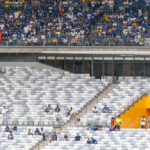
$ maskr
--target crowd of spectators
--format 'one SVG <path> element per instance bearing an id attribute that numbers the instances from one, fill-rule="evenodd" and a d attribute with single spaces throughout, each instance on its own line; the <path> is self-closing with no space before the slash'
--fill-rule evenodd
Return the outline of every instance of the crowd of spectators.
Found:
<path id="1" fill-rule="evenodd" d="M 39 1 L 33 0 L 2 0 L 0 3 L 0 45 L 17 46 L 45 46 L 70 45 L 74 46 L 79 45 L 79 46 L 86 45 L 113 45 L 144 45 L 145 38 L 150 38 L 150 0 L 91 0 L 87 1 L 81 0 L 43 0 Z"/>
<path id="2" fill-rule="evenodd" d="M 136 45 L 143 46 L 146 38 L 150 38 L 150 0 L 109 0 L 105 1 L 105 0 L 101 3 L 104 4 L 99 7 L 102 13 L 100 18 L 99 16 L 99 22 L 96 29 L 95 33 L 91 38 L 91 40 L 95 41 L 95 45 L 106 45 L 106 43 L 110 46 L 116 46 L 114 45 L 120 46 L 127 45 L 132 46 Z"/>

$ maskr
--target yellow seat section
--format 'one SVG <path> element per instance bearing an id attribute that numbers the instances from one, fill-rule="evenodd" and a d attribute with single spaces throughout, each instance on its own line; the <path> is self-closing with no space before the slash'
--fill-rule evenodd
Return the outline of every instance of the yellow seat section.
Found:
<path id="1" fill-rule="evenodd" d="M 122 128 L 141 128 L 141 116 L 145 116 L 146 122 L 146 128 L 148 128 L 147 119 L 149 115 L 150 117 L 150 95 L 146 96 L 143 96 L 142 99 L 139 99 L 138 102 L 137 102 L 132 106 L 128 109 L 130 110 L 125 111 L 125 113 L 121 115 L 122 122 L 121 127 Z"/>

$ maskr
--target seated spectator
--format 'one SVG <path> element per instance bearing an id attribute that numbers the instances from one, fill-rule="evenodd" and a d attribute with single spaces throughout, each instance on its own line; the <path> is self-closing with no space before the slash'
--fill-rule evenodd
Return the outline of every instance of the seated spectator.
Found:
<path id="1" fill-rule="evenodd" d="M 91 144 L 91 142 L 89 138 L 88 137 L 87 144 Z"/>
<path id="2" fill-rule="evenodd" d="M 73 116 L 74 112 L 73 113 L 73 108 L 71 106 L 67 113 L 67 116 Z"/>
<path id="3" fill-rule="evenodd" d="M 96 131 L 97 131 L 99 126 L 98 126 L 96 122 L 93 127 L 93 130 Z"/>
<path id="4" fill-rule="evenodd" d="M 11 131 L 10 134 L 8 136 L 8 140 L 13 140 L 14 136 L 13 138 L 13 135 Z"/>
<path id="5" fill-rule="evenodd" d="M 57 136 L 55 131 L 51 137 L 51 141 L 57 141 Z"/>
<path id="6" fill-rule="evenodd" d="M 115 122 L 114 117 L 112 117 L 110 126 L 115 126 Z"/>
<path id="7" fill-rule="evenodd" d="M 80 141 L 82 137 L 79 135 L 79 133 L 77 133 L 77 135 L 74 137 L 75 141 Z"/>
<path id="8" fill-rule="evenodd" d="M 12 128 L 12 130 L 13 132 L 17 132 L 17 126 L 15 124 Z"/>
<path id="9" fill-rule="evenodd" d="M 107 108 L 106 104 L 102 110 L 103 113 L 112 113 L 112 111 L 108 106 Z"/>
<path id="10" fill-rule="evenodd" d="M 49 112 L 53 110 L 54 109 L 52 109 L 50 104 L 48 104 L 48 108 L 47 106 L 44 111 L 48 113 Z"/>
<path id="11" fill-rule="evenodd" d="M 107 113 L 107 106 L 105 105 L 102 110 L 103 113 Z"/>
<path id="12" fill-rule="evenodd" d="M 91 139 L 91 144 L 97 144 L 97 141 L 95 139 L 94 140 L 92 136 Z"/>
<path id="13" fill-rule="evenodd" d="M 40 135 L 40 132 L 38 128 L 37 127 L 34 133 L 36 135 Z"/>
<path id="14" fill-rule="evenodd" d="M 119 115 L 116 119 L 116 124 L 115 129 L 116 131 L 120 131 L 120 126 L 122 122 L 121 118 L 120 117 Z"/>
<path id="15" fill-rule="evenodd" d="M 55 112 L 60 112 L 60 108 L 58 104 L 55 109 Z"/>
<path id="16" fill-rule="evenodd" d="M 111 131 L 115 131 L 116 130 L 115 127 L 116 129 L 115 124 L 114 117 L 112 117 L 109 129 Z"/>
<path id="17" fill-rule="evenodd" d="M 28 135 L 33 135 L 32 131 L 31 130 L 30 128 L 28 131 Z"/>
<path id="18" fill-rule="evenodd" d="M 7 125 L 5 128 L 5 132 L 10 132 L 10 127 Z"/>
<path id="19" fill-rule="evenodd" d="M 5 132 L 10 132 L 10 130 L 9 126 L 6 126 L 5 128 Z"/>
<path id="20" fill-rule="evenodd" d="M 45 141 L 45 131 L 42 127 L 41 129 L 40 134 L 41 135 L 43 136 L 43 140 Z"/>
<path id="21" fill-rule="evenodd" d="M 98 113 L 98 108 L 95 106 L 93 109 L 93 113 Z"/>
<path id="22" fill-rule="evenodd" d="M 89 131 L 93 130 L 93 128 L 91 124 L 88 124 L 88 126 L 86 130 L 91 130 Z"/>
<path id="23" fill-rule="evenodd" d="M 3 114 L 4 117 L 8 111 L 5 105 L 2 110 L 1 109 L 1 113 Z"/>
<path id="24" fill-rule="evenodd" d="M 108 106 L 107 109 L 107 113 L 112 113 L 112 111 Z"/>
<path id="25" fill-rule="evenodd" d="M 66 134 L 64 134 L 64 140 L 67 141 L 68 141 L 68 135 Z"/>

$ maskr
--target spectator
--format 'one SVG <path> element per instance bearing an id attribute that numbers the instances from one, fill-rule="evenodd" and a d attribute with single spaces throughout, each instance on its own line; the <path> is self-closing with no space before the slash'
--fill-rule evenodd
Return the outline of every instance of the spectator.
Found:
<path id="1" fill-rule="evenodd" d="M 91 139 L 91 144 L 97 144 L 97 141 L 95 139 L 94 140 L 92 136 Z"/>
<path id="2" fill-rule="evenodd" d="M 31 130 L 30 128 L 28 131 L 28 135 L 33 135 L 32 131 Z"/>
<path id="3" fill-rule="evenodd" d="M 55 112 L 60 112 L 60 108 L 58 104 L 55 109 Z"/>
<path id="4" fill-rule="evenodd" d="M 93 113 L 98 113 L 98 108 L 95 106 L 93 109 Z"/>
<path id="5" fill-rule="evenodd" d="M 98 130 L 98 126 L 96 122 L 93 127 L 93 130 L 96 131 Z"/>
<path id="6" fill-rule="evenodd" d="M 16 123 L 12 128 L 13 133 L 14 132 L 17 132 L 17 128 Z"/>
<path id="7" fill-rule="evenodd" d="M 115 122 L 114 117 L 112 117 L 110 126 L 115 126 Z"/>
<path id="8" fill-rule="evenodd" d="M 67 113 L 67 116 L 73 116 L 74 115 L 73 108 L 71 106 Z"/>
<path id="9" fill-rule="evenodd" d="M 107 113 L 107 106 L 105 105 L 102 110 L 103 113 Z"/>
<path id="10" fill-rule="evenodd" d="M 55 131 L 51 137 L 51 141 L 57 141 L 57 136 Z"/>
<path id="11" fill-rule="evenodd" d="M 91 130 L 89 131 L 93 130 L 93 128 L 91 124 L 88 124 L 87 130 Z"/>
<path id="12" fill-rule="evenodd" d="M 38 128 L 37 127 L 34 133 L 36 135 L 40 135 L 41 134 Z"/>
<path id="13" fill-rule="evenodd" d="M 6 126 L 5 128 L 5 132 L 10 132 L 10 130 L 9 126 Z"/>
<path id="14" fill-rule="evenodd" d="M 4 106 L 2 110 L 1 109 L 1 113 L 3 114 L 4 117 L 8 111 L 6 108 L 6 106 Z"/>
<path id="15" fill-rule="evenodd" d="M 112 117 L 109 129 L 111 131 L 115 131 L 116 129 L 115 128 L 115 124 L 114 117 Z"/>
<path id="16" fill-rule="evenodd" d="M 146 121 L 145 116 L 141 116 L 141 128 L 144 129 L 145 129 L 145 125 Z"/>
<path id="17" fill-rule="evenodd" d="M 112 111 L 108 106 L 107 109 L 107 113 L 112 113 Z"/>
<path id="18" fill-rule="evenodd" d="M 53 109 L 52 109 L 50 104 L 48 104 L 48 108 L 47 106 L 44 111 L 48 113 L 51 111 L 51 113 Z"/>
<path id="19" fill-rule="evenodd" d="M 45 140 L 45 131 L 42 127 L 40 133 L 43 137 L 44 142 Z"/>
<path id="20" fill-rule="evenodd" d="M 120 131 L 120 126 L 122 122 L 121 118 L 120 117 L 119 115 L 116 119 L 116 126 L 115 127 L 116 131 Z"/>
<path id="21" fill-rule="evenodd" d="M 87 144 L 91 144 L 91 142 L 89 138 L 88 137 Z"/>
<path id="22" fill-rule="evenodd" d="M 2 33 L 0 31 L 0 45 L 2 42 Z"/>
<path id="23" fill-rule="evenodd" d="M 80 141 L 82 137 L 79 135 L 79 133 L 77 133 L 77 135 L 74 137 L 75 141 Z"/>
<path id="24" fill-rule="evenodd" d="M 14 138 L 12 132 L 10 130 L 10 134 L 8 136 L 8 140 L 13 140 Z"/>
<path id="25" fill-rule="evenodd" d="M 68 135 L 66 134 L 64 134 L 64 140 L 67 141 L 68 141 Z"/>

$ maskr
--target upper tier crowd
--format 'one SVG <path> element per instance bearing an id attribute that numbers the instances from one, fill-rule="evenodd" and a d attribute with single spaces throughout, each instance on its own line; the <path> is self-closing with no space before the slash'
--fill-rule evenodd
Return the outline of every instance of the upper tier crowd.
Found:
<path id="1" fill-rule="evenodd" d="M 43 0 L 39 1 L 35 0 L 0 0 L 0 45 L 13 46 L 55 46 L 59 45 L 70 46 L 80 46 L 84 45 L 88 46 L 92 45 L 101 46 L 122 46 L 126 45 L 131 46 L 138 45 L 143 46 L 146 39 L 150 38 L 150 0 L 88 0 L 90 1 L 82 0 Z"/>

